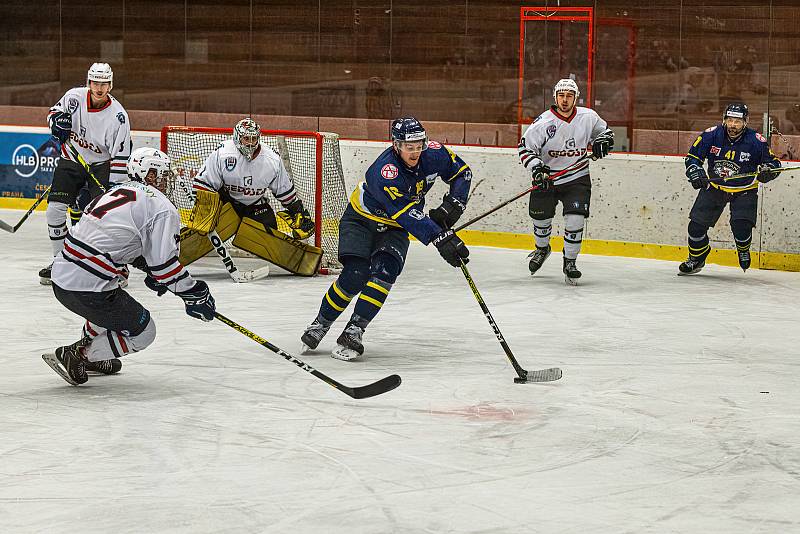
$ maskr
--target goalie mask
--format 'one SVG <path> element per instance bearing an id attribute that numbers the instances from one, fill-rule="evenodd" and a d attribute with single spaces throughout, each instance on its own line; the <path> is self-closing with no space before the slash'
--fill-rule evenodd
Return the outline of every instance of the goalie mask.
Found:
<path id="1" fill-rule="evenodd" d="M 172 170 L 171 159 L 164 152 L 153 148 L 144 147 L 136 149 L 132 152 L 127 164 L 127 173 L 130 179 L 150 185 L 156 188 L 168 197 L 174 182 L 174 174 Z"/>
<path id="2" fill-rule="evenodd" d="M 89 69 L 87 75 L 87 88 L 91 81 L 103 83 L 109 83 L 109 93 L 113 87 L 113 71 L 108 63 L 94 63 Z"/>
<path id="3" fill-rule="evenodd" d="M 732 140 L 738 138 L 744 131 L 747 125 L 749 113 L 748 107 L 743 103 L 732 103 L 727 106 L 723 116 L 723 125 L 728 135 Z"/>
<path id="4" fill-rule="evenodd" d="M 250 118 L 246 118 L 239 121 L 234 128 L 233 133 L 233 140 L 236 147 L 242 155 L 244 155 L 248 160 L 252 160 L 260 145 L 261 128 L 260 125 Z"/>

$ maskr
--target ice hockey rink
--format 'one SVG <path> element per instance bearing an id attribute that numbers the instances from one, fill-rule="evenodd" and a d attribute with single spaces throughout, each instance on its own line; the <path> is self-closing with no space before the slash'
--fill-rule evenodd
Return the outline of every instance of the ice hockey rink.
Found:
<path id="1" fill-rule="evenodd" d="M 218 321 L 204 323 L 186 316 L 180 299 L 169 294 L 159 298 L 142 284 L 143 274 L 133 271 L 129 291 L 152 311 L 159 337 L 146 351 L 126 357 L 121 375 L 93 377 L 82 387 L 70 387 L 43 363 L 40 354 L 78 339 L 81 321 L 62 307 L 36 277 L 51 255 L 43 213 L 35 213 L 16 234 L 0 233 L 3 327 L 0 415 L 0 532 L 535 533 L 800 533 L 800 453 L 799 274 L 709 266 L 697 277 L 678 277 L 675 262 L 581 255 L 582 285 L 570 288 L 563 283 L 560 254 L 554 254 L 535 278 L 527 273 L 526 251 L 471 247 L 470 272 L 519 362 L 527 369 L 561 366 L 564 378 L 548 384 L 513 384 L 514 373 L 461 272 L 446 265 L 433 248 L 412 244 L 408 264 L 382 311 L 365 335 L 365 361 L 341 362 L 327 356 L 345 321 L 339 321 L 317 351 L 300 359 L 349 386 L 362 385 L 394 373 L 402 375 L 402 386 L 379 397 L 355 401 Z M 207 258 L 189 268 L 210 285 L 219 311 L 282 348 L 297 354 L 300 334 L 313 317 L 332 277 L 300 278 L 277 274 L 250 284 L 234 285 L 215 258 Z M 14 224 L 24 212 L 0 209 L 0 218 Z"/>

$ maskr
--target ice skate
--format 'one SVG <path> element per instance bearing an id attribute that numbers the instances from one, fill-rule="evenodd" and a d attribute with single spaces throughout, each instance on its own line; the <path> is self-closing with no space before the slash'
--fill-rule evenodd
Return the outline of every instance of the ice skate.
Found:
<path id="1" fill-rule="evenodd" d="M 678 275 L 690 275 L 695 274 L 702 270 L 705 264 L 705 258 L 694 258 L 690 256 L 687 260 L 679 265 L 679 271 Z"/>
<path id="2" fill-rule="evenodd" d="M 577 286 L 577 280 L 581 277 L 582 273 L 577 269 L 576 264 L 576 259 L 563 258 L 563 271 L 565 275 L 565 281 L 568 285 Z"/>
<path id="3" fill-rule="evenodd" d="M 347 361 L 352 360 L 362 355 L 364 351 L 362 340 L 364 329 L 354 323 L 349 323 L 337 340 L 337 347 L 332 351 L 331 356 L 336 359 Z"/>
<path id="4" fill-rule="evenodd" d="M 749 249 L 747 250 L 738 250 L 737 252 L 739 264 L 744 272 L 750 267 L 751 263 L 751 257 Z"/>
<path id="5" fill-rule="evenodd" d="M 40 270 L 38 274 L 40 281 L 39 279 L 41 285 L 52 285 L 51 278 L 51 271 L 53 264 L 51 261 L 51 264 L 44 268 Z"/>
<path id="6" fill-rule="evenodd" d="M 536 273 L 541 267 L 545 261 L 551 253 L 551 249 L 550 245 L 545 246 L 547 247 L 542 248 L 538 247 L 527 256 L 531 258 L 529 264 L 529 269 L 532 275 Z"/>
<path id="7" fill-rule="evenodd" d="M 89 342 L 88 338 L 83 338 L 77 342 L 70 345 L 57 348 L 54 353 L 49 353 L 42 355 L 43 360 L 57 373 L 66 381 L 72 385 L 77 385 L 85 383 L 88 379 L 86 368 L 87 360 L 83 353 L 83 349 Z"/>
<path id="8" fill-rule="evenodd" d="M 326 326 L 321 323 L 318 319 L 315 319 L 305 330 L 301 337 L 302 346 L 301 353 L 304 353 L 310 350 L 316 349 L 320 342 L 330 329 L 330 325 Z"/>
<path id="9" fill-rule="evenodd" d="M 122 362 L 117 358 L 113 358 L 111 359 L 94 362 L 88 361 L 85 364 L 86 371 L 100 374 L 109 375 L 118 373 L 122 367 Z"/>

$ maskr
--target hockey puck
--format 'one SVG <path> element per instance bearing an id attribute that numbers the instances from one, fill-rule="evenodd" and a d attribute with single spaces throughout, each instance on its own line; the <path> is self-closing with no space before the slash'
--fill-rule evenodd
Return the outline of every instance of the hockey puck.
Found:
<path id="1" fill-rule="evenodd" d="M 526 383 L 528 379 L 520 377 L 515 377 L 514 380 L 515 383 Z"/>

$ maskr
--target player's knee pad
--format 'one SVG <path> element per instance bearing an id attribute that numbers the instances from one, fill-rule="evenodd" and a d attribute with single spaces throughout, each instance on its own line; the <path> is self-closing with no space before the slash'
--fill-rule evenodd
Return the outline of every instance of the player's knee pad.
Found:
<path id="1" fill-rule="evenodd" d="M 344 256 L 341 260 L 343 265 L 341 273 L 336 282 L 339 287 L 348 294 L 353 295 L 359 293 L 366 283 L 370 273 L 370 263 L 367 259 L 354 256 Z"/>
<path id="2" fill-rule="evenodd" d="M 46 213 L 47 224 L 51 226 L 66 222 L 67 217 L 68 205 L 60 202 L 48 202 Z"/>
<path id="3" fill-rule="evenodd" d="M 752 225 L 750 221 L 745 219 L 735 219 L 730 221 L 731 230 L 736 241 L 744 242 L 750 240 L 752 236 Z"/>
<path id="4" fill-rule="evenodd" d="M 390 285 L 394 283 L 401 272 L 403 267 L 396 257 L 390 254 L 379 252 L 372 259 L 370 267 L 370 275 Z"/>
<path id="5" fill-rule="evenodd" d="M 569 239 L 578 242 L 582 241 L 582 236 L 584 228 L 585 218 L 584 214 L 577 214 L 571 213 L 564 216 L 565 222 L 565 240 Z"/>
<path id="6" fill-rule="evenodd" d="M 112 358 L 119 358 L 131 353 L 140 351 L 152 344 L 156 336 L 156 327 L 152 318 L 148 316 L 148 320 L 141 331 L 135 334 L 127 332 L 118 332 L 107 330 L 94 339 L 89 346 L 86 355 L 90 361 L 95 361 L 106 360 Z"/>
<path id="7" fill-rule="evenodd" d="M 690 220 L 688 227 L 688 235 L 695 240 L 699 240 L 706 236 L 708 229 L 708 227 L 694 221 Z"/>

